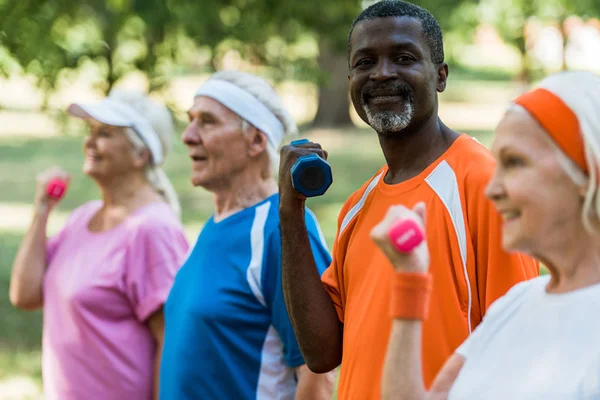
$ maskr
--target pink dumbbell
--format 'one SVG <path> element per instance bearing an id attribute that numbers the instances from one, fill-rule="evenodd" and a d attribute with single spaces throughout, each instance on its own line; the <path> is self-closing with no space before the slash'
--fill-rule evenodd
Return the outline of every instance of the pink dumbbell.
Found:
<path id="1" fill-rule="evenodd" d="M 388 232 L 389 238 L 397 250 L 403 253 L 408 253 L 414 250 L 424 239 L 424 232 L 414 220 L 408 219 L 397 221 Z"/>
<path id="2" fill-rule="evenodd" d="M 57 200 L 63 197 L 66 191 L 67 187 L 67 183 L 63 180 L 59 178 L 54 178 L 47 183 L 46 190 L 46 194 L 50 197 Z"/>

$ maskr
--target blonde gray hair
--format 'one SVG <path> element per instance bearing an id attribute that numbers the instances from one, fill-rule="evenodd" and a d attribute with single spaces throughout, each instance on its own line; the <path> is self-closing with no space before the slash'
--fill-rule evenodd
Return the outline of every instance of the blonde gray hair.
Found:
<path id="1" fill-rule="evenodd" d="M 292 136 L 297 134 L 298 130 L 296 123 L 293 118 L 284 106 L 281 98 L 269 83 L 261 77 L 248 73 L 236 71 L 222 71 L 214 74 L 210 79 L 217 79 L 231 83 L 251 94 L 270 110 L 283 125 L 285 136 Z M 274 144 L 268 140 L 267 151 L 272 175 L 276 175 L 279 168 L 279 145 Z M 242 119 L 242 130 L 246 130 L 250 123 Z"/>
<path id="2" fill-rule="evenodd" d="M 154 102 L 147 96 L 141 92 L 113 90 L 108 96 L 112 99 L 126 104 L 134 109 L 149 122 L 160 141 L 165 158 L 171 148 L 171 142 L 174 131 L 174 126 L 173 119 L 168 109 L 164 106 Z M 149 161 L 144 170 L 146 178 L 151 186 L 156 190 L 171 207 L 177 215 L 181 215 L 181 208 L 178 197 L 168 177 L 164 171 L 161 165 L 153 165 Z M 135 150 L 147 149 L 144 143 L 136 132 L 132 128 L 127 128 L 126 133 Z"/>

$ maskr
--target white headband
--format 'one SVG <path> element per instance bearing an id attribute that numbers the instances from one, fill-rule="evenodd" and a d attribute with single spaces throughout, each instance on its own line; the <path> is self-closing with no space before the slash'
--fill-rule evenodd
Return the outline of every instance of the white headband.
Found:
<path id="1" fill-rule="evenodd" d="M 271 110 L 250 93 L 229 82 L 217 79 L 210 79 L 196 91 L 195 97 L 202 96 L 211 98 L 219 102 L 261 131 L 265 133 L 275 148 L 278 148 L 285 134 L 284 126 Z"/>
<path id="2" fill-rule="evenodd" d="M 71 104 L 68 108 L 68 112 L 74 116 L 80 118 L 91 117 L 102 123 L 113 126 L 131 128 L 135 131 L 151 153 L 152 165 L 160 165 L 163 161 L 163 150 L 158 136 L 148 121 L 134 109 L 127 104 L 107 97 L 99 103 L 91 104 Z"/>

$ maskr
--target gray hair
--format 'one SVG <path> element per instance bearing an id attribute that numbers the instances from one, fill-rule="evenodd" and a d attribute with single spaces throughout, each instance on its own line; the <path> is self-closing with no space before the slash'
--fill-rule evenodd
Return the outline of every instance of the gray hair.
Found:
<path id="1" fill-rule="evenodd" d="M 268 82 L 262 78 L 252 74 L 236 71 L 222 71 L 214 74 L 210 79 L 217 79 L 231 83 L 251 94 L 270 110 L 283 125 L 285 136 L 292 136 L 297 134 L 298 130 L 296 123 L 293 118 L 284 106 L 281 98 Z M 279 146 L 272 143 L 272 141 L 268 141 L 267 150 L 270 166 L 270 171 L 272 175 L 277 175 L 279 168 Z M 242 119 L 242 130 L 246 130 L 252 124 Z"/>
<path id="2" fill-rule="evenodd" d="M 126 104 L 134 109 L 149 122 L 160 141 L 164 156 L 170 151 L 172 142 L 171 142 L 174 131 L 174 125 L 172 116 L 166 107 L 150 100 L 148 96 L 140 92 L 135 92 L 114 90 L 108 95 L 112 99 Z M 171 207 L 178 216 L 181 214 L 181 207 L 176 193 L 168 177 L 164 171 L 161 165 L 153 165 L 149 162 L 144 169 L 146 178 L 151 186 L 156 190 Z M 135 150 L 147 149 L 144 143 L 136 132 L 132 128 L 127 128 L 126 133 Z"/>

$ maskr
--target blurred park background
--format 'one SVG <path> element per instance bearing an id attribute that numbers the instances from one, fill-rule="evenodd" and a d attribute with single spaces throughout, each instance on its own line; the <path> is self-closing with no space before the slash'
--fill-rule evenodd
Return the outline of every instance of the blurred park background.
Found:
<path id="1" fill-rule="evenodd" d="M 334 174 L 334 184 L 325 196 L 308 201 L 319 218 L 330 246 L 335 235 L 337 214 L 344 200 L 383 164 L 376 135 L 358 119 L 348 103 L 346 45 L 348 29 L 354 17 L 372 1 L 348 0 L 78 0 L 0 0 L 0 400 L 42 399 L 40 358 L 42 314 L 15 311 L 9 303 L 8 290 L 11 263 L 29 222 L 37 172 L 58 164 L 74 175 L 68 195 L 51 217 L 49 235 L 59 230 L 70 210 L 99 195 L 94 185 L 81 174 L 84 125 L 65 116 L 65 108 L 70 102 L 99 100 L 114 87 L 146 91 L 169 106 L 178 122 L 178 136 L 185 123 L 185 111 L 192 103 L 193 93 L 213 70 L 238 69 L 263 75 L 275 86 L 301 127 L 301 135 L 322 143 L 329 152 Z M 416 0 L 437 17 L 444 31 L 446 56 L 450 67 L 448 89 L 441 96 L 440 116 L 454 130 L 470 133 L 488 146 L 493 136 L 493 130 L 510 100 L 548 73 L 566 69 L 582 69 L 600 72 L 600 0 Z M 189 184 L 189 158 L 177 135 L 165 168 L 180 196 L 187 235 L 192 242 L 213 209 L 208 193 Z"/>

